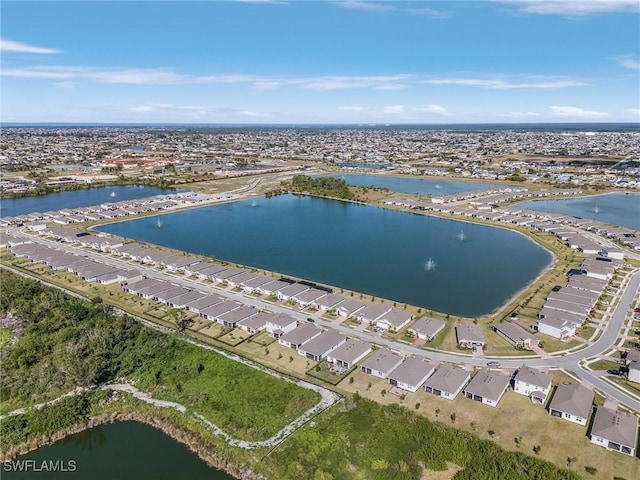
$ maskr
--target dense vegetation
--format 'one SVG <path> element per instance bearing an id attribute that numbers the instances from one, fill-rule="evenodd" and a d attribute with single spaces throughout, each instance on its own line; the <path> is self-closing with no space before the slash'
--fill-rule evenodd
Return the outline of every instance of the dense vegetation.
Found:
<path id="1" fill-rule="evenodd" d="M 471 434 L 431 422 L 399 405 L 383 406 L 357 396 L 340 410 L 317 420 L 313 428 L 307 428 L 296 433 L 282 446 L 270 454 L 269 477 L 281 479 L 386 479 L 401 480 L 420 479 L 425 469 L 436 470 L 445 470 L 449 461 L 462 469 L 452 478 L 456 480 L 499 479 L 517 480 L 522 479 L 579 479 L 577 475 L 571 471 L 559 469 L 552 464 L 517 452 L 506 452 L 493 442 L 480 439 Z"/>
<path id="2" fill-rule="evenodd" d="M 294 175 L 291 182 L 282 182 L 280 189 L 266 194 L 267 197 L 284 192 L 305 193 L 321 196 L 350 200 L 355 198 L 354 193 L 350 190 L 349 186 L 345 180 L 328 176 L 315 178 L 305 175 Z"/>
<path id="3" fill-rule="evenodd" d="M 0 388 L 0 402 L 4 411 L 49 400 L 73 389 L 113 381 L 123 377 L 137 381 L 139 388 L 149 390 L 156 396 L 182 403 L 203 414 L 230 434 L 249 439 L 267 438 L 317 402 L 317 394 L 280 379 L 275 378 L 222 356 L 181 341 L 175 337 L 144 327 L 129 317 L 115 314 L 100 301 L 89 302 L 68 296 L 58 290 L 0 270 L 2 293 L 0 297 L 0 313 L 14 333 L 14 338 L 5 344 L 1 353 L 2 382 Z"/>

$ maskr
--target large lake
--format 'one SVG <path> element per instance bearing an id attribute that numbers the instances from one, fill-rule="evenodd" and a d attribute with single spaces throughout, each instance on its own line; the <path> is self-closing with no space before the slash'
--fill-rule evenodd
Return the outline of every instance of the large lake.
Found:
<path id="1" fill-rule="evenodd" d="M 6 464 L 2 469 L 2 480 L 30 480 L 34 479 L 51 480 L 81 479 L 102 480 L 130 479 L 141 480 L 174 480 L 178 479 L 201 480 L 229 480 L 233 478 L 225 473 L 211 468 L 187 448 L 162 432 L 147 425 L 135 422 L 123 422 L 96 427 L 70 436 L 53 444 L 39 449 L 21 457 L 17 460 L 35 460 L 35 466 L 41 469 L 44 461 L 51 463 L 58 461 L 70 471 L 71 461 L 75 462 L 75 471 L 59 472 L 34 471 L 32 466 L 30 472 L 7 471 Z"/>
<path id="2" fill-rule="evenodd" d="M 556 213 L 595 220 L 636 230 L 640 230 L 640 194 L 611 193 L 607 194 L 583 197 L 570 199 L 534 201 L 518 204 L 518 207 L 549 213 Z"/>
<path id="3" fill-rule="evenodd" d="M 455 193 L 467 191 L 502 187 L 503 188 L 508 185 L 502 184 L 502 185 L 490 183 L 457 181 L 445 180 L 437 180 L 428 178 L 408 177 L 385 175 L 347 174 L 341 175 L 330 175 L 335 177 L 344 179 L 348 184 L 359 186 L 365 186 L 384 187 L 394 192 L 422 195 L 440 196 Z"/>
<path id="4" fill-rule="evenodd" d="M 4 199 L 0 200 L 0 217 L 13 216 L 36 212 L 43 212 L 97 205 L 104 203 L 138 199 L 163 194 L 176 192 L 178 190 L 143 186 L 112 186 L 51 193 L 46 195 Z"/>
<path id="5" fill-rule="evenodd" d="M 98 229 L 110 233 L 290 275 L 429 309 L 464 316 L 472 317 L 490 313 L 533 280 L 552 260 L 550 253 L 520 234 L 504 229 L 374 207 L 305 196 L 284 195 L 265 199 L 247 200 L 106 225 Z M 460 241 L 460 231 L 465 238 Z"/>

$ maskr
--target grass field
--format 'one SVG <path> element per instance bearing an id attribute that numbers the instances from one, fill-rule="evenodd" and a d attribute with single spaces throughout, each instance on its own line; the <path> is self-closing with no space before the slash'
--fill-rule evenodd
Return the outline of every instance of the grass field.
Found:
<path id="1" fill-rule="evenodd" d="M 540 445 L 541 450 L 538 456 L 559 466 L 566 466 L 568 456 L 576 459 L 569 468 L 584 477 L 584 466 L 595 466 L 599 473 L 588 478 L 608 480 L 617 475 L 628 480 L 640 477 L 640 462 L 636 459 L 606 450 L 589 442 L 586 428 L 549 415 L 542 406 L 533 404 L 527 397 L 508 391 L 496 408 L 473 402 L 459 395 L 453 402 L 425 392 L 421 389 L 415 393 L 408 393 L 404 400 L 388 393 L 390 385 L 384 380 L 356 371 L 350 375 L 355 379 L 351 385 L 348 380 L 339 383 L 340 388 L 384 404 L 397 403 L 428 418 L 475 434 L 482 438 L 491 439 L 507 450 L 518 451 L 534 456 L 533 446 Z M 556 383 L 574 383 L 573 379 L 560 371 L 550 371 Z M 516 444 L 515 438 L 522 438 L 519 448 Z M 455 413 L 455 423 L 450 419 Z"/>

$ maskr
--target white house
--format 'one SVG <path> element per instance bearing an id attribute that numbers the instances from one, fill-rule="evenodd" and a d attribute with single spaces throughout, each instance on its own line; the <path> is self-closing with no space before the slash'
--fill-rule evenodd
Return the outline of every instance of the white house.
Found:
<path id="1" fill-rule="evenodd" d="M 591 430 L 590 436 L 591 442 L 597 445 L 634 457 L 636 449 L 638 436 L 638 417 L 631 413 L 611 410 L 603 407 L 598 407 L 595 416 Z"/>
<path id="2" fill-rule="evenodd" d="M 424 386 L 426 392 L 434 394 L 450 400 L 454 399 L 469 381 L 471 377 L 469 372 L 463 369 L 451 367 L 452 366 L 443 363 L 434 374 L 425 381 Z"/>
<path id="3" fill-rule="evenodd" d="M 524 365 L 518 369 L 514 377 L 513 388 L 515 393 L 521 394 L 529 397 L 533 401 L 537 403 L 544 403 L 551 390 L 552 384 L 552 376 L 539 370 Z"/>
<path id="4" fill-rule="evenodd" d="M 590 414 L 594 395 L 592 391 L 580 385 L 571 384 L 569 385 L 562 384 L 557 386 L 554 394 L 548 407 L 549 414 L 553 416 L 585 426 L 588 418 Z"/>

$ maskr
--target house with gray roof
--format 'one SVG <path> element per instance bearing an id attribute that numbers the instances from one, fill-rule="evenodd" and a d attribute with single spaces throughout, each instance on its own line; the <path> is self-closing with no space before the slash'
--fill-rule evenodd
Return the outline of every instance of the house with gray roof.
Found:
<path id="1" fill-rule="evenodd" d="M 469 381 L 471 377 L 469 372 L 461 368 L 453 367 L 447 364 L 443 364 L 438 368 L 436 372 L 425 381 L 424 386 L 426 392 L 434 394 L 450 400 L 453 400 L 459 394 Z"/>
<path id="2" fill-rule="evenodd" d="M 212 265 L 200 270 L 196 272 L 196 276 L 200 279 L 205 280 L 216 281 L 216 275 L 228 269 L 225 266 L 212 264 Z"/>
<path id="3" fill-rule="evenodd" d="M 241 320 L 237 323 L 237 327 L 253 335 L 265 329 L 266 329 L 266 324 L 268 319 L 275 316 L 275 314 L 268 312 L 259 312 L 259 313 Z"/>
<path id="4" fill-rule="evenodd" d="M 253 293 L 259 290 L 260 287 L 269 283 L 273 281 L 273 278 L 265 276 L 260 274 L 255 274 L 251 279 L 242 281 L 238 284 L 243 288 L 244 293 Z"/>
<path id="5" fill-rule="evenodd" d="M 211 277 L 215 282 L 220 283 L 231 280 L 235 276 L 246 272 L 246 270 L 239 268 L 234 267 L 230 267 L 216 273 Z"/>
<path id="6" fill-rule="evenodd" d="M 548 406 L 548 410 L 550 415 L 585 426 L 590 415 L 594 396 L 594 392 L 581 385 L 573 384 L 566 385 L 562 383 L 556 387 L 555 392 Z"/>
<path id="7" fill-rule="evenodd" d="M 315 288 L 310 288 L 304 291 L 299 294 L 294 295 L 292 298 L 303 308 L 308 306 L 319 299 L 327 294 L 327 291 Z"/>
<path id="8" fill-rule="evenodd" d="M 224 301 L 208 307 L 201 310 L 200 316 L 208 320 L 222 324 L 222 320 L 220 320 L 220 316 L 235 309 L 240 308 L 240 304 L 230 300 L 224 300 Z"/>
<path id="9" fill-rule="evenodd" d="M 504 322 L 494 325 L 494 331 L 500 336 L 504 338 L 515 347 L 530 350 L 540 343 L 536 336 L 532 333 L 527 332 L 523 327 L 511 322 Z"/>
<path id="10" fill-rule="evenodd" d="M 393 331 L 398 331 L 409 323 L 413 318 L 413 314 L 404 310 L 393 307 L 381 316 L 375 321 L 376 326 Z"/>
<path id="11" fill-rule="evenodd" d="M 350 317 L 364 308 L 366 304 L 364 302 L 348 298 L 343 302 L 339 303 L 335 308 L 337 314 L 343 317 Z"/>
<path id="12" fill-rule="evenodd" d="M 201 314 L 204 309 L 210 307 L 223 301 L 223 299 L 216 295 L 206 295 L 206 296 L 196 299 L 186 304 L 186 308 L 194 313 Z"/>
<path id="13" fill-rule="evenodd" d="M 516 373 L 513 380 L 513 388 L 515 392 L 529 397 L 533 402 L 543 404 L 551 391 L 552 383 L 552 376 L 540 370 L 523 365 Z"/>
<path id="14" fill-rule="evenodd" d="M 156 295 L 155 300 L 168 305 L 172 299 L 177 297 L 182 296 L 190 292 L 188 289 L 178 286 L 171 286 L 173 287 L 160 293 Z"/>
<path id="15" fill-rule="evenodd" d="M 420 339 L 430 341 L 440 332 L 444 329 L 446 323 L 443 321 L 428 317 L 421 317 L 408 329 L 408 333 Z"/>
<path id="16" fill-rule="evenodd" d="M 545 314 L 544 318 L 540 317 L 533 326 L 534 330 L 547 335 L 567 341 L 575 335 L 577 327 L 581 324 L 566 318 L 561 313 L 557 316 Z"/>
<path id="17" fill-rule="evenodd" d="M 207 296 L 205 293 L 197 291 L 192 291 L 178 297 L 172 298 L 170 302 L 169 301 L 169 306 L 173 308 L 186 308 L 188 304 L 197 300 L 203 298 Z"/>
<path id="18" fill-rule="evenodd" d="M 169 290 L 175 286 L 168 282 L 161 281 L 161 283 L 155 286 L 149 287 L 140 291 L 143 298 L 148 299 L 156 300 L 158 295 L 163 292 Z"/>
<path id="19" fill-rule="evenodd" d="M 263 294 L 270 296 L 276 294 L 276 292 L 292 284 L 281 280 L 273 280 L 260 286 L 257 290 Z"/>
<path id="20" fill-rule="evenodd" d="M 305 323 L 283 334 L 279 337 L 278 342 L 282 345 L 296 350 L 302 346 L 305 343 L 318 336 L 322 333 L 322 330 L 309 323 Z"/>
<path id="21" fill-rule="evenodd" d="M 266 322 L 266 329 L 274 338 L 278 339 L 284 334 L 290 332 L 296 328 L 297 328 L 297 320 L 288 314 L 280 313 L 269 318 Z"/>
<path id="22" fill-rule="evenodd" d="M 240 286 L 245 282 L 255 277 L 257 275 L 253 272 L 249 272 L 245 270 L 238 274 L 231 277 L 227 278 L 227 281 L 230 287 L 234 288 Z"/>
<path id="23" fill-rule="evenodd" d="M 485 344 L 485 340 L 481 328 L 476 325 L 457 325 L 455 328 L 458 345 L 465 348 L 471 348 L 475 347 L 482 348 Z"/>
<path id="24" fill-rule="evenodd" d="M 591 443 L 602 446 L 610 450 L 616 451 L 630 456 L 635 457 L 636 448 L 638 439 L 638 417 L 631 413 L 611 410 L 603 407 L 597 407 L 594 419 L 590 434 Z"/>
<path id="25" fill-rule="evenodd" d="M 327 311 L 335 309 L 337 306 L 346 300 L 343 296 L 333 293 L 329 293 L 324 296 L 312 302 L 312 305 L 322 311 Z"/>
<path id="26" fill-rule="evenodd" d="M 141 291 L 151 286 L 160 284 L 162 281 L 154 279 L 148 278 L 129 284 L 125 285 L 122 287 L 125 292 L 135 295 L 141 296 Z"/>
<path id="27" fill-rule="evenodd" d="M 276 295 L 278 300 L 287 301 L 294 298 L 297 295 L 311 288 L 307 285 L 299 283 L 292 283 L 285 286 L 277 290 Z"/>
<path id="28" fill-rule="evenodd" d="M 372 351 L 372 345 L 368 342 L 355 338 L 350 338 L 342 345 L 336 349 L 327 356 L 327 361 L 336 365 L 337 367 L 347 369 L 352 367 Z"/>
<path id="29" fill-rule="evenodd" d="M 432 363 L 426 362 L 420 357 L 408 357 L 396 368 L 388 375 L 388 382 L 392 385 L 410 392 L 416 392 L 434 371 L 435 367 Z"/>
<path id="30" fill-rule="evenodd" d="M 386 379 L 393 370 L 402 363 L 403 357 L 385 348 L 380 348 L 362 362 L 361 367 L 361 371 L 364 373 Z"/>
<path id="31" fill-rule="evenodd" d="M 238 322 L 242 321 L 251 317 L 257 314 L 259 310 L 252 306 L 242 305 L 240 307 L 218 316 L 217 321 L 227 327 L 232 328 L 236 328 Z"/>
<path id="32" fill-rule="evenodd" d="M 356 313 L 355 316 L 359 321 L 369 323 L 375 323 L 375 321 L 383 315 L 390 311 L 392 307 L 388 305 L 375 301 L 365 305 L 364 307 Z"/>
<path id="33" fill-rule="evenodd" d="M 504 375 L 488 370 L 481 370 L 474 376 L 464 389 L 464 394 L 466 398 L 494 407 L 496 407 L 509 386 L 511 380 L 509 376 Z"/>
<path id="34" fill-rule="evenodd" d="M 298 348 L 298 354 L 309 359 L 319 362 L 336 349 L 345 343 L 347 339 L 345 335 L 332 329 L 326 331 L 304 343 Z"/>

